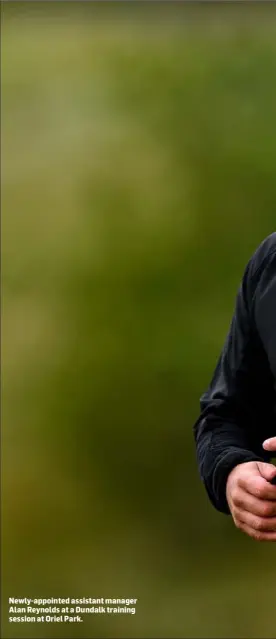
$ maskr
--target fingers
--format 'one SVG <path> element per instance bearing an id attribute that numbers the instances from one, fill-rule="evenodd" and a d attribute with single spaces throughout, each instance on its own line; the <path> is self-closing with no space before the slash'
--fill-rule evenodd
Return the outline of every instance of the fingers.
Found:
<path id="1" fill-rule="evenodd" d="M 244 475 L 239 478 L 238 483 L 239 487 L 250 494 L 259 499 L 264 500 L 269 500 L 276 501 L 276 486 L 270 484 L 267 480 L 260 476 L 254 475 Z"/>
<path id="2" fill-rule="evenodd" d="M 236 525 L 238 521 L 244 524 L 248 527 L 256 531 L 256 532 L 267 533 L 274 532 L 276 537 L 276 517 L 266 517 L 268 518 L 258 516 L 251 513 L 247 511 L 240 509 L 235 509 L 233 513 Z"/>
<path id="3" fill-rule="evenodd" d="M 263 448 L 268 451 L 272 451 L 270 452 L 276 451 L 276 437 L 275 437 L 267 439 L 263 443 Z"/>
<path id="4" fill-rule="evenodd" d="M 233 503 L 235 507 L 240 510 L 244 510 L 249 512 L 256 516 L 263 517 L 276 517 L 276 501 L 259 499 L 248 493 L 244 489 L 239 489 L 236 494 L 233 495 Z"/>
<path id="5" fill-rule="evenodd" d="M 276 532 L 268 532 L 258 531 L 252 528 L 243 522 L 240 522 L 239 525 L 236 524 L 239 529 L 253 539 L 260 542 L 267 541 L 267 542 L 276 541 Z"/>

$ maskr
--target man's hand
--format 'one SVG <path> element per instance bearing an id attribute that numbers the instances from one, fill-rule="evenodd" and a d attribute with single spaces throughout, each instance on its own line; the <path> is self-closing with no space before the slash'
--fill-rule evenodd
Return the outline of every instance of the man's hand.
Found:
<path id="1" fill-rule="evenodd" d="M 269 482 L 276 476 L 276 467 L 272 464 L 261 462 L 247 462 L 238 465 L 231 471 L 228 477 L 226 488 L 226 495 L 229 506 L 235 525 L 245 533 L 254 539 L 260 541 L 276 541 L 276 487 Z M 273 450 L 276 450 L 276 438 L 273 438 L 274 446 Z"/>

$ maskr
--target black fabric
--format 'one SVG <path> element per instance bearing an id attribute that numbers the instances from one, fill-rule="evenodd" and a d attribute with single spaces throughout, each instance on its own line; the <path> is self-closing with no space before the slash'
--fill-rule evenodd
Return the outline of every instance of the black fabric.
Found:
<path id="1" fill-rule="evenodd" d="M 194 427 L 198 464 L 201 477 L 211 501 L 218 511 L 230 514 L 226 498 L 226 483 L 229 473 L 237 464 L 248 461 L 269 461 L 270 457 L 262 448 L 262 444 L 265 439 L 276 435 L 275 405 L 276 401 L 276 231 L 260 245 L 247 266 L 237 296 L 235 309 L 228 335 L 208 389 L 202 396 L 200 402 L 201 413 Z"/>

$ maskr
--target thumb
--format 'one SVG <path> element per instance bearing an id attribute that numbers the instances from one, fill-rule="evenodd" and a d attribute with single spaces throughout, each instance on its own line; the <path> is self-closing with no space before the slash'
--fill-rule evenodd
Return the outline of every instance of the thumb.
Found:
<path id="1" fill-rule="evenodd" d="M 260 474 L 266 481 L 271 482 L 274 477 L 276 477 L 276 467 L 272 464 L 267 463 L 263 462 L 257 462 L 257 464 Z"/>
<path id="2" fill-rule="evenodd" d="M 273 437 L 268 439 L 263 442 L 263 448 L 268 451 L 272 452 L 276 451 L 276 437 Z"/>

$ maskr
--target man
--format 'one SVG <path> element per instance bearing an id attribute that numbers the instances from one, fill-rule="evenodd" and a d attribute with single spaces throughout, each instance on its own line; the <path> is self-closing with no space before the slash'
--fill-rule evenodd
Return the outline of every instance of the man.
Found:
<path id="1" fill-rule="evenodd" d="M 276 484 L 276 467 L 270 462 L 276 449 L 276 233 L 272 233 L 259 247 L 247 266 L 237 297 L 235 310 L 230 329 L 208 390 L 200 397 L 201 413 L 194 427 L 198 463 L 201 476 L 210 499 L 217 510 L 232 515 L 235 525 L 252 538 L 263 541 L 276 541 Z"/>

